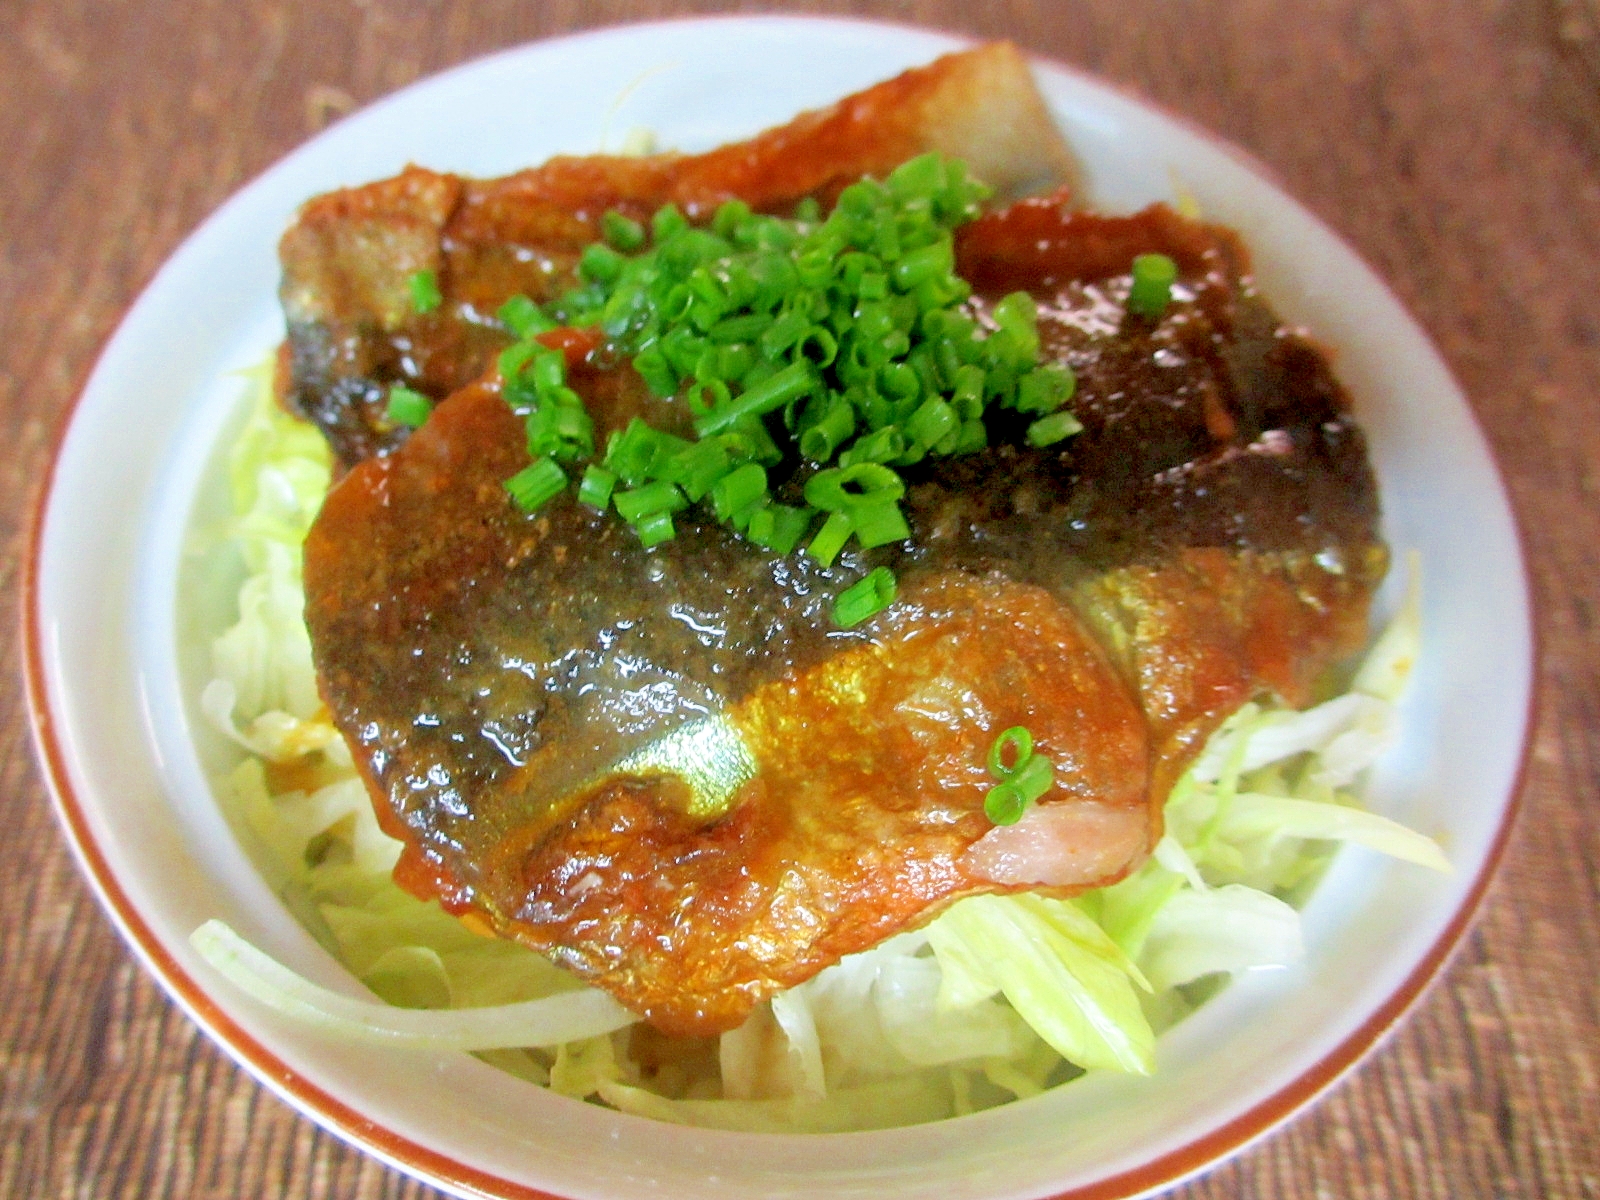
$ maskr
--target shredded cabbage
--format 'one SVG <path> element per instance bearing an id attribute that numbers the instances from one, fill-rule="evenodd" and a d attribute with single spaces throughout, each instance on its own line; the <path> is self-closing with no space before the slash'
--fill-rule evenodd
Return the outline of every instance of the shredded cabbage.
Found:
<path id="1" fill-rule="evenodd" d="M 871 1129 L 953 1116 L 1033 1094 L 1093 1069 L 1148 1073 L 1157 1067 L 1156 1035 L 1218 981 L 1240 971 L 1288 965 L 1303 955 L 1297 902 L 1321 872 L 1334 845 L 1349 842 L 1439 871 L 1450 866 L 1431 839 L 1359 807 L 1347 789 L 1394 738 L 1395 705 L 1420 645 L 1416 584 L 1342 695 L 1301 713 L 1265 702 L 1247 704 L 1218 730 L 1167 800 L 1165 834 L 1147 863 L 1123 881 L 1065 902 L 1033 894 L 960 900 L 923 929 L 895 936 L 761 1005 L 744 1025 L 710 1044 L 663 1039 L 613 1001 L 522 946 L 485 936 L 401 890 L 390 877 L 400 846 L 382 832 L 345 746 L 319 701 L 302 611 L 301 545 L 329 483 L 330 456 L 319 434 L 277 409 L 265 369 L 251 375 L 255 402 L 231 458 L 235 518 L 229 533 L 246 566 L 237 622 L 214 642 L 214 675 L 200 698 L 207 719 L 248 753 L 219 786 L 224 804 L 270 882 L 310 932 L 378 998 L 365 1001 L 312 984 L 213 920 L 194 933 L 194 946 L 229 979 L 263 1002 L 338 1036 L 404 1047 L 468 1050 L 531 1083 L 661 1120 L 760 1132 Z"/>

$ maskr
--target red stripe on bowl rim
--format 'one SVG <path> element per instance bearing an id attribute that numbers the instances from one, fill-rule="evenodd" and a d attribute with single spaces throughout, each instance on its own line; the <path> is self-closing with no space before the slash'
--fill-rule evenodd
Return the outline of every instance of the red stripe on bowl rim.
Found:
<path id="1" fill-rule="evenodd" d="M 81 389 L 58 424 L 44 480 L 33 496 L 21 589 L 25 693 L 35 747 L 56 814 L 79 865 L 116 928 L 176 1004 L 236 1062 L 289 1105 L 346 1142 L 431 1185 L 484 1200 L 571 1200 L 461 1162 L 375 1121 L 308 1080 L 235 1022 L 168 950 L 126 895 L 94 837 L 72 782 L 56 732 L 44 667 L 44 643 L 39 593 L 44 526 L 63 447 L 85 392 Z M 1048 1200 L 1129 1200 L 1178 1183 L 1239 1152 L 1296 1114 L 1353 1069 L 1423 996 L 1456 951 L 1481 906 L 1520 814 L 1541 698 L 1536 672 L 1529 693 L 1523 740 L 1507 804 L 1482 865 L 1446 927 L 1410 973 L 1365 1022 L 1309 1068 L 1244 1113 L 1141 1166 L 1048 1196 Z M 1127 88 L 1049 58 L 1029 54 L 1029 60 L 1111 91 L 1163 116 L 1233 157 L 1264 182 L 1282 192 L 1274 172 L 1248 153 L 1191 120 Z M 689 17 L 584 30 L 531 45 L 660 25 L 752 20 L 749 16 Z M 821 18 L 819 24 L 851 25 L 941 34 L 966 45 L 973 39 L 935 27 L 888 21 Z M 1512 530 L 1524 564 L 1528 561 L 1526 536 L 1512 506 L 1500 466 L 1491 453 L 1488 459 L 1510 514 Z M 1523 597 L 1530 624 L 1532 663 L 1541 661 L 1537 601 L 1523 572 Z M 1476 412 L 1466 404 L 1467 415 L 1486 447 L 1490 445 Z M 1354 260 L 1365 261 L 1336 233 L 1314 217 Z M 809 1138 L 862 1136 L 805 1134 Z"/>

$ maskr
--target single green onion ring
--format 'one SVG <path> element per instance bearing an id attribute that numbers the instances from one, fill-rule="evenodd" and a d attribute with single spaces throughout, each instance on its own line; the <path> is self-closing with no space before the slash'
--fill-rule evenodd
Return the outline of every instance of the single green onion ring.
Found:
<path id="1" fill-rule="evenodd" d="M 1033 743 L 1031 732 L 1024 726 L 1019 725 L 1006 729 L 997 736 L 990 748 L 988 756 L 988 769 L 991 775 L 998 780 L 1005 781 L 1017 774 L 1033 753 Z"/>
<path id="2" fill-rule="evenodd" d="M 398 424 L 414 428 L 422 425 L 431 413 L 433 404 L 429 397 L 396 383 L 389 390 L 386 412 L 388 419 Z"/>
<path id="3" fill-rule="evenodd" d="M 431 270 L 419 270 L 408 277 L 407 286 L 414 311 L 420 315 L 424 315 L 437 309 L 443 301 L 435 272 Z"/>
<path id="4" fill-rule="evenodd" d="M 835 602 L 833 615 L 835 624 L 842 628 L 851 628 L 889 607 L 896 595 L 897 583 L 894 574 L 886 567 L 877 567 L 855 584 L 841 592 Z"/>
<path id="5" fill-rule="evenodd" d="M 990 788 L 986 794 L 984 804 L 985 815 L 996 826 L 1012 825 L 1018 822 L 1027 808 L 1027 802 L 1016 787 L 1009 783 L 1000 783 Z"/>
<path id="6" fill-rule="evenodd" d="M 532 513 L 564 490 L 567 483 L 565 472 L 553 459 L 541 458 L 506 480 L 504 487 L 518 507 L 525 513 Z"/>
<path id="7" fill-rule="evenodd" d="M 1033 754 L 1025 761 L 1007 782 L 1011 786 L 1016 788 L 1029 803 L 1041 798 L 1054 784 L 1054 771 L 1053 764 L 1045 755 Z"/>
<path id="8" fill-rule="evenodd" d="M 826 469 L 818 472 L 807 481 L 803 492 L 808 503 L 826 512 L 849 512 L 864 505 L 893 502 L 905 493 L 905 483 L 894 470 L 878 463 L 862 462 L 847 467 Z"/>
<path id="9" fill-rule="evenodd" d="M 1132 284 L 1127 303 L 1129 311 L 1152 320 L 1159 319 L 1170 303 L 1172 286 L 1177 276 L 1177 266 L 1174 260 L 1165 254 L 1140 254 L 1134 259 L 1132 269 Z"/>

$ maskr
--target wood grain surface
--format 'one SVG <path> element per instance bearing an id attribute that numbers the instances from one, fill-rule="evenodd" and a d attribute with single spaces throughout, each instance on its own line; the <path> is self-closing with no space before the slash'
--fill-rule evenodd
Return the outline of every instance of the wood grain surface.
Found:
<path id="1" fill-rule="evenodd" d="M 840 0 L 796 9 L 923 23 L 982 37 L 1011 37 L 1029 51 L 1085 68 L 1181 113 L 1249 150 L 1373 263 L 1434 338 L 1467 392 L 1501 460 L 1525 533 L 1540 616 L 1540 705 L 1519 826 L 1481 916 L 1452 964 L 1396 1035 L 1306 1115 L 1175 1194 L 1193 1198 L 1600 1197 L 1600 443 L 1600 4 L 1595 0 L 1101 0 Z M 100 348 L 132 300 L 182 238 L 232 192 L 337 115 L 432 71 L 520 41 L 618 21 L 756 7 L 649 0 L 140 0 L 0 0 L 0 536 L 0 600 L 14 629 L 30 511 L 55 437 Z M 334 1140 L 266 1094 L 198 1033 L 136 965 L 81 879 L 52 814 L 30 743 L 16 645 L 6 642 L 0 717 L 0 1195 L 11 1197 L 422 1197 L 436 1194 Z"/>

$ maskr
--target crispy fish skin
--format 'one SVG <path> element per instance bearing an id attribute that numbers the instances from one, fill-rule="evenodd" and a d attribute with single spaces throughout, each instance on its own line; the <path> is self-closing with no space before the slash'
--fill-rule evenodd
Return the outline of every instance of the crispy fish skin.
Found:
<path id="1" fill-rule="evenodd" d="M 438 399 L 472 382 L 508 340 L 492 315 L 513 294 L 548 300 L 572 285 L 578 253 L 598 236 L 601 215 L 611 209 L 645 221 L 664 203 L 676 203 L 690 218 L 707 219 L 721 202 L 738 197 L 760 211 L 786 212 L 804 196 L 828 202 L 846 185 L 865 175 L 882 175 L 919 152 L 936 151 L 961 159 L 1004 200 L 1047 190 L 1072 177 L 1072 160 L 1017 48 L 1001 41 L 947 56 L 750 139 L 697 155 L 666 154 L 644 157 L 564 156 L 505 178 L 482 181 L 411 167 L 395 178 L 314 198 L 280 241 L 283 304 L 288 324 L 286 403 L 325 430 L 344 468 L 397 444 L 406 435 L 383 416 L 388 386 L 398 382 Z M 445 302 L 431 314 L 414 313 L 407 281 L 418 271 L 435 272 Z"/>
<path id="2" fill-rule="evenodd" d="M 756 1001 L 916 922 L 964 894 L 1032 888 L 1032 880 L 997 885 L 963 857 L 991 828 L 982 811 L 988 745 L 1002 728 L 1025 724 L 1062 774 L 1057 804 L 1088 803 L 1106 822 L 1106 840 L 1064 891 L 1108 881 L 1135 864 L 1149 845 L 1148 738 L 1134 697 L 1079 619 L 1045 588 L 949 569 L 908 570 L 901 600 L 869 630 L 828 645 L 826 620 L 794 621 L 787 650 L 806 667 L 776 672 L 765 649 L 782 603 L 711 606 L 699 598 L 715 589 L 760 594 L 759 574 L 782 568 L 715 526 L 700 528 L 701 553 L 672 556 L 684 570 L 721 576 L 707 589 L 650 594 L 650 552 L 607 555 L 602 532 L 571 502 L 529 519 L 505 503 L 501 483 L 520 443 L 517 423 L 492 388 L 474 387 L 448 400 L 400 452 L 361 464 L 333 492 L 308 544 L 309 609 L 325 692 L 357 749 L 387 828 L 409 846 L 403 877 L 608 988 L 667 1033 L 701 1035 L 737 1026 Z M 707 812 L 691 793 L 692 749 L 656 770 L 612 771 L 610 765 L 653 738 L 691 726 L 707 712 L 722 717 L 749 760 L 738 784 Z M 722 633 L 719 647 L 673 644 L 668 626 L 684 617 Z M 606 584 L 577 565 L 587 557 L 647 588 Z M 542 580 L 565 569 L 583 580 L 576 592 L 551 593 Z M 524 721 L 522 740 L 485 714 L 488 708 Z M 855 570 L 812 582 L 828 593 Z M 570 605 L 597 610 L 573 620 L 553 611 Z M 744 558 L 745 575 L 715 571 Z"/>
<path id="3" fill-rule="evenodd" d="M 683 519 L 677 538 L 647 552 L 628 529 L 562 495 L 530 517 L 511 507 L 500 482 L 528 462 L 520 429 L 489 376 L 448 399 L 403 447 L 357 465 L 331 493 L 306 548 L 307 613 L 324 696 L 364 770 L 384 826 L 407 844 L 397 878 L 564 962 L 669 1033 L 709 1034 L 736 1026 L 758 1001 L 974 892 L 1043 888 L 1064 895 L 1116 880 L 1139 863 L 1160 834 L 1160 801 L 1211 731 L 1243 701 L 1268 692 L 1304 704 L 1365 637 L 1368 600 L 1386 564 L 1364 442 L 1323 354 L 1280 323 L 1250 290 L 1244 253 L 1230 233 L 1156 209 L 1128 218 L 1085 217 L 1058 200 L 1018 205 L 964 230 L 958 252 L 980 318 L 1004 291 L 1026 285 L 1039 302 L 1043 354 L 1074 366 L 1082 434 L 1046 451 L 1025 448 L 1016 429 L 985 452 L 906 468 L 909 542 L 842 556 L 829 568 L 761 552 L 720 525 Z M 987 744 L 1010 724 L 1026 724 L 1057 767 L 1058 788 L 1014 827 L 992 828 L 982 814 Z M 1154 324 L 1124 315 L 1128 262 L 1151 250 L 1171 254 L 1183 268 L 1172 307 Z M 873 622 L 845 632 L 827 621 L 831 598 L 879 563 L 896 570 L 902 599 Z M 582 376 L 602 431 L 626 420 L 628 367 Z M 707 769 L 727 785 L 705 796 L 696 781 Z"/>

